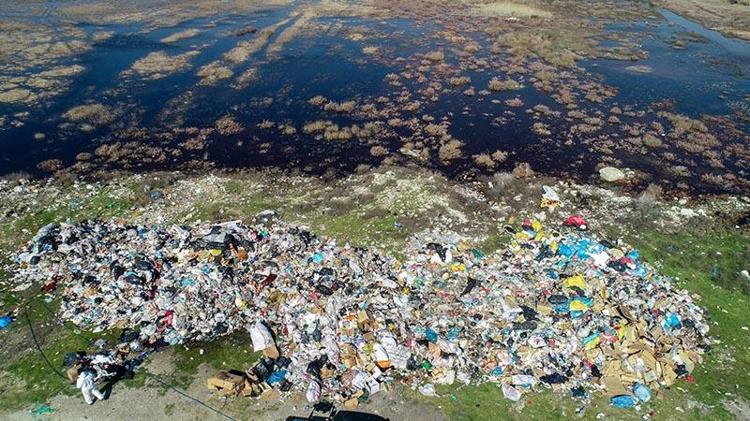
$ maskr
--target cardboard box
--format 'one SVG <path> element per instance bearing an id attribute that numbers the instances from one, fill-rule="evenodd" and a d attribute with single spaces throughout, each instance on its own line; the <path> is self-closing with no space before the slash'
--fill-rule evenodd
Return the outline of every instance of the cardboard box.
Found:
<path id="1" fill-rule="evenodd" d="M 244 388 L 245 384 L 245 380 L 244 376 L 223 371 L 215 377 L 209 378 L 207 381 L 207 385 L 208 389 L 217 391 L 226 395 L 238 395 Z"/>

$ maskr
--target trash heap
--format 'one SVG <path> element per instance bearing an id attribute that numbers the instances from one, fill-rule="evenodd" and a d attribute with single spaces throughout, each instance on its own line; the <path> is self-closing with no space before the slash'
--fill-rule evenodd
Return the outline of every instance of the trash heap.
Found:
<path id="1" fill-rule="evenodd" d="M 20 266 L 15 278 L 19 284 L 37 283 L 46 291 L 62 291 L 61 317 L 87 329 L 133 328 L 144 343 L 182 343 L 213 338 L 239 330 L 249 330 L 255 351 L 264 351 L 261 360 L 247 372 L 249 395 L 254 396 L 270 389 L 304 391 L 311 403 L 322 398 L 354 404 L 398 381 L 419 389 L 425 395 L 435 394 L 435 384 L 496 382 L 507 398 L 516 401 L 526 392 L 543 386 L 583 399 L 595 390 L 608 394 L 615 406 L 628 407 L 650 399 L 652 390 L 672 385 L 676 378 L 689 376 L 711 343 L 703 313 L 686 292 L 675 289 L 669 280 L 641 261 L 638 251 L 597 239 L 572 222 L 558 232 L 547 232 L 539 221 L 526 221 L 519 227 L 507 226 L 511 244 L 489 256 L 453 234 L 425 233 L 409 243 L 404 263 L 374 251 L 336 243 L 280 221 L 248 226 L 239 222 L 190 226 L 128 226 L 114 220 L 44 226 L 17 258 Z"/>

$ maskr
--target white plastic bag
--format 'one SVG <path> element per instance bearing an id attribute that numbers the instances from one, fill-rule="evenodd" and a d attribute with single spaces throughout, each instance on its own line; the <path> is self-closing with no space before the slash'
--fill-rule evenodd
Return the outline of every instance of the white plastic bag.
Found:
<path id="1" fill-rule="evenodd" d="M 254 352 L 261 351 L 274 345 L 273 337 L 271 333 L 265 325 L 259 320 L 250 328 L 251 340 L 253 344 L 253 348 Z"/>
<path id="2" fill-rule="evenodd" d="M 321 393 L 321 386 L 320 382 L 316 379 L 312 379 L 309 384 L 306 391 L 306 398 L 309 403 L 315 403 L 319 401 Z"/>
<path id="3" fill-rule="evenodd" d="M 505 383 L 503 383 L 501 387 L 503 393 L 506 398 L 512 401 L 517 401 L 521 398 L 521 394 L 517 389 L 510 385 Z"/>

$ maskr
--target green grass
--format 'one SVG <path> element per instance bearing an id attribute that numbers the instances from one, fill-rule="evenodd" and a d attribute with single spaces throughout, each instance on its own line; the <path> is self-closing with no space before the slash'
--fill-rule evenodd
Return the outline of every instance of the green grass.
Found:
<path id="1" fill-rule="evenodd" d="M 742 269 L 746 269 L 750 252 L 750 235 L 733 231 L 715 231 L 708 234 L 689 234 L 667 235 L 654 232 L 646 233 L 636 240 L 642 254 L 650 261 L 661 260 L 662 272 L 678 279 L 677 284 L 701 296 L 700 304 L 708 310 L 712 338 L 721 341 L 697 370 L 697 384 L 684 386 L 690 395 L 704 403 L 717 406 L 716 414 L 726 418 L 728 414 L 719 409 L 720 401 L 738 396 L 750 400 L 750 346 L 750 333 L 741 327 L 750 328 L 750 319 L 747 309 L 750 303 L 749 286 L 737 273 Z"/>
<path id="2" fill-rule="evenodd" d="M 249 334 L 243 331 L 239 331 L 209 342 L 200 342 L 187 345 L 178 345 L 173 348 L 173 358 L 176 370 L 175 382 L 177 386 L 187 387 L 192 381 L 200 366 L 206 364 L 217 371 L 235 369 L 244 371 L 249 368 L 260 358 L 261 354 L 252 352 Z"/>
<path id="3" fill-rule="evenodd" d="M 55 370 L 65 376 L 65 368 L 63 364 L 64 355 L 68 352 L 83 350 L 92 351 L 90 344 L 95 340 L 102 338 L 113 344 L 120 331 L 96 333 L 79 331 L 69 324 L 64 327 L 55 321 L 51 313 L 56 311 L 57 303 L 47 304 L 48 310 L 39 297 L 28 301 L 28 316 L 38 340 L 42 351 L 53 367 L 49 366 L 32 339 L 26 319 L 25 312 L 21 313 L 6 334 L 23 335 L 26 340 L 22 349 L 6 350 L 3 354 L 6 358 L 0 366 L 3 372 L 2 393 L 3 399 L 0 399 L 0 410 L 20 409 L 32 405 L 45 403 L 52 397 L 62 393 L 71 395 L 78 391 L 67 378 L 61 378 Z M 14 352 L 17 356 L 8 356 L 5 352 Z"/>
<path id="4" fill-rule="evenodd" d="M 228 198 L 208 200 L 197 205 L 194 209 L 177 216 L 174 222 L 179 223 L 190 223 L 198 221 L 209 221 L 218 222 L 236 219 L 240 219 L 247 220 L 263 210 L 276 208 L 280 205 L 271 198 L 258 194 L 244 195 L 238 194 L 236 195 L 230 194 Z M 230 181 L 230 186 L 236 186 L 228 188 L 229 192 L 237 187 L 238 182 Z"/>
<path id="5" fill-rule="evenodd" d="M 314 227 L 322 234 L 337 239 L 341 245 L 346 241 L 356 245 L 375 245 L 380 249 L 398 257 L 402 257 L 404 247 L 407 237 L 406 230 L 395 227 L 398 220 L 395 216 L 388 214 L 382 216 L 376 215 L 371 215 L 359 210 L 355 210 L 342 215 L 330 216 L 322 215 L 315 220 Z"/>
<path id="6" fill-rule="evenodd" d="M 124 217 L 132 214 L 130 201 L 115 197 L 110 189 L 103 189 L 94 195 L 77 198 L 65 203 L 53 202 L 41 200 L 38 211 L 27 214 L 19 218 L 7 220 L 0 225 L 0 250 L 12 250 L 20 244 L 31 239 L 40 228 L 52 222 L 79 221 L 90 219 L 116 217 Z"/>

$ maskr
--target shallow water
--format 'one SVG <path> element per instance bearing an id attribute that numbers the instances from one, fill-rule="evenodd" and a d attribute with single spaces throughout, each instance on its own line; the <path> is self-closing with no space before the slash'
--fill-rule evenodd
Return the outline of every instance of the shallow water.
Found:
<path id="1" fill-rule="evenodd" d="M 733 114 L 733 105 L 747 103 L 746 97 L 750 92 L 750 43 L 725 37 L 721 34 L 707 29 L 667 10 L 659 10 L 666 20 L 656 24 L 642 22 L 611 26 L 610 31 L 627 35 L 649 53 L 649 58 L 640 61 L 592 60 L 584 64 L 588 69 L 604 76 L 607 82 L 620 88 L 618 100 L 625 104 L 649 103 L 667 99 L 674 99 L 677 112 L 696 117 L 705 114 L 722 115 Z M 646 74 L 631 70 L 633 65 L 647 66 L 652 70 Z M 675 46 L 675 39 L 687 39 L 685 47 Z"/>
<path id="2" fill-rule="evenodd" d="M 138 142 L 173 149 L 166 162 L 140 164 L 128 169 L 176 167 L 189 160 L 208 162 L 216 167 L 235 168 L 274 166 L 318 172 L 354 170 L 359 163 L 376 164 L 382 160 L 369 155 L 373 141 L 324 142 L 302 132 L 303 124 L 317 120 L 330 120 L 344 127 L 371 121 L 361 116 L 328 113 L 307 101 L 318 94 L 335 101 L 357 100 L 368 101 L 383 95 L 395 100 L 402 89 L 412 93 L 419 87 L 412 81 L 405 81 L 403 89 L 389 86 L 385 75 L 404 71 L 399 59 L 446 46 L 432 37 L 438 27 L 409 20 L 383 20 L 337 17 L 316 19 L 320 32 L 302 34 L 290 40 L 278 55 L 269 55 L 267 49 L 294 20 L 279 28 L 266 45 L 246 62 L 233 69 L 235 77 L 250 67 L 257 68 L 257 79 L 246 88 L 234 89 L 228 79 L 213 86 L 200 86 L 197 69 L 219 58 L 239 42 L 257 35 L 234 36 L 235 31 L 249 25 L 261 29 L 290 17 L 289 7 L 242 16 L 234 15 L 190 20 L 172 28 L 148 29 L 136 24 L 118 25 L 79 24 L 87 34 L 104 31 L 115 31 L 114 37 L 94 45 L 90 51 L 67 60 L 86 67 L 68 92 L 36 107 L 0 105 L 0 116 L 24 122 L 18 129 L 7 123 L 0 131 L 0 173 L 18 171 L 38 173 L 36 164 L 55 157 L 70 166 L 79 152 L 94 152 L 98 146 L 123 139 L 122 129 L 139 127 L 148 134 Z M 601 59 L 580 62 L 587 76 L 618 88 L 618 95 L 599 104 L 586 104 L 588 114 L 605 116 L 612 106 L 643 108 L 667 98 L 676 101 L 674 111 L 697 118 L 704 114 L 730 117 L 741 130 L 737 140 L 748 133 L 748 123 L 737 116 L 748 107 L 750 44 L 727 38 L 664 10 L 665 21 L 610 25 L 608 31 L 637 44 L 650 55 L 638 62 Z M 417 113 L 404 112 L 402 118 L 429 116 L 450 121 L 450 134 L 464 142 L 464 157 L 447 166 L 432 158 L 422 163 L 454 175 L 476 170 L 470 155 L 503 150 L 510 153 L 510 159 L 495 169 L 509 169 L 517 162 L 529 162 L 539 172 L 583 178 L 593 177 L 601 158 L 584 143 L 565 144 L 548 140 L 562 138 L 574 123 L 568 119 L 537 116 L 525 110 L 540 104 L 566 115 L 566 109 L 529 83 L 529 75 L 512 76 L 526 86 L 517 91 L 468 96 L 461 93 L 465 87 L 444 90 L 437 102 L 428 102 Z M 155 81 L 120 76 L 137 60 L 157 50 L 173 55 L 199 50 L 190 68 Z M 117 107 L 121 115 L 113 125 L 87 133 L 60 127 L 62 114 L 71 107 L 93 101 Z M 229 113 L 246 128 L 240 135 L 209 135 L 203 150 L 183 150 L 178 145 L 188 137 L 173 128 L 212 127 L 215 121 Z M 616 158 L 626 165 L 660 177 L 668 177 L 659 158 L 616 151 Z M 494 76 L 506 76 L 491 69 L 464 71 L 478 91 Z M 264 120 L 293 125 L 298 131 L 293 137 L 280 134 L 278 130 L 258 128 Z M 160 39 L 191 27 L 201 30 L 197 36 L 166 45 Z M 376 141 L 394 152 L 399 149 L 404 131 L 396 128 L 394 136 Z M 531 131 L 532 124 L 543 120 L 553 134 L 544 140 Z M 519 96 L 525 106 L 511 109 L 502 101 Z M 372 56 L 362 52 L 363 46 L 376 46 L 385 53 Z M 367 36 L 359 42 L 348 37 L 355 29 Z M 605 126 L 599 134 L 618 136 L 613 127 Z M 650 73 L 634 72 L 632 65 L 648 66 Z M 30 111 L 29 117 L 13 117 L 16 112 Z M 117 162 L 104 162 L 104 168 L 118 168 Z M 647 124 L 656 117 L 647 115 L 639 120 Z M 45 140 L 33 140 L 36 133 L 46 134 Z M 501 124 L 495 119 L 512 110 Z M 688 40 L 676 49 L 675 39 Z M 486 47 L 479 55 L 490 57 Z M 716 190 L 705 186 L 697 191 Z M 729 171 L 741 171 L 729 164 Z"/>

